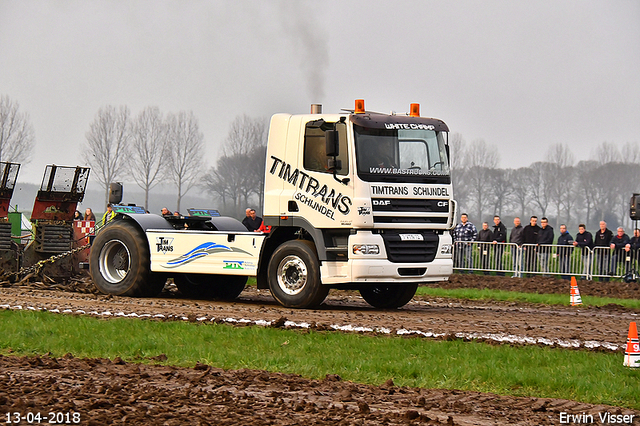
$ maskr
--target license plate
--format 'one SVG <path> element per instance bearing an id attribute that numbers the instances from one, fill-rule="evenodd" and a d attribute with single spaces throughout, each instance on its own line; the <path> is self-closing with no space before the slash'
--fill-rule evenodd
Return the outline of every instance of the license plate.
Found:
<path id="1" fill-rule="evenodd" d="M 424 238 L 422 234 L 399 234 L 401 241 L 424 241 Z"/>

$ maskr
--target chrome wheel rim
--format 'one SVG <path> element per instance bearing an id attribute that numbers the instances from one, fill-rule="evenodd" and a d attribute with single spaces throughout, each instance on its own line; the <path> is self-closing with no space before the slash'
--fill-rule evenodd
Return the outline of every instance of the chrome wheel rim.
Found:
<path id="1" fill-rule="evenodd" d="M 99 264 L 100 274 L 107 282 L 115 284 L 119 283 L 126 277 L 130 270 L 131 260 L 131 255 L 126 245 L 119 240 L 112 240 L 104 245 L 100 253 Z"/>
<path id="2" fill-rule="evenodd" d="M 308 279 L 307 266 L 298 256 L 292 255 L 287 256 L 279 263 L 277 271 L 277 281 L 281 290 L 288 295 L 296 295 L 300 293 L 306 285 Z"/>

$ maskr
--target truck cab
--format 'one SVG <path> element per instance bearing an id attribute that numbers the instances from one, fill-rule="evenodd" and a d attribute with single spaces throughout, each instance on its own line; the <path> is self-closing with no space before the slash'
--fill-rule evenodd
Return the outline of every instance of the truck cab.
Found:
<path id="1" fill-rule="evenodd" d="M 277 114 L 272 116 L 267 147 L 263 221 L 272 227 L 271 247 L 276 247 L 294 235 L 311 243 L 319 261 L 321 285 L 359 289 L 365 298 L 374 305 L 386 304 L 397 293 L 405 295 L 389 305 L 396 305 L 414 293 L 418 283 L 447 280 L 452 272 L 451 237 L 449 231 L 454 225 L 455 214 L 448 155 L 448 128 L 442 120 L 419 117 L 419 107 L 414 103 L 412 113 L 404 115 L 386 114 L 364 111 L 364 101 L 359 100 L 354 110 L 339 114 L 322 114 L 317 107 L 305 115 Z M 267 276 L 259 277 L 258 286 L 268 287 Z M 267 243 L 262 256 L 268 256 L 271 248 Z M 366 297 L 372 291 L 381 296 Z"/>

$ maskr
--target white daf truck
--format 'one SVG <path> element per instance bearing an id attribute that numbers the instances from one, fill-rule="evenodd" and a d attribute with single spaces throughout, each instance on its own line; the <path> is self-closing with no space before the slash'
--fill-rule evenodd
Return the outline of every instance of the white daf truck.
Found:
<path id="1" fill-rule="evenodd" d="M 442 120 L 420 117 L 418 104 L 412 104 L 410 114 L 384 114 L 365 111 L 363 101 L 358 99 L 354 110 L 336 114 L 322 114 L 320 106 L 314 105 L 309 115 L 276 114 L 271 118 L 266 158 L 263 219 L 271 232 L 248 232 L 237 219 L 219 216 L 216 211 L 191 209 L 186 217 L 162 217 L 134 207 L 115 206 L 116 216 L 97 235 L 91 248 L 90 271 L 95 284 L 104 293 L 148 297 L 161 291 L 167 278 L 173 277 L 178 288 L 187 296 L 233 299 L 241 293 L 249 276 L 256 276 L 258 288 L 269 289 L 276 300 L 286 307 L 305 308 L 321 304 L 330 289 L 357 289 L 368 303 L 379 308 L 401 307 L 412 299 L 419 283 L 447 280 L 453 269 L 450 229 L 454 226 L 456 216 L 449 165 L 448 128 Z"/>

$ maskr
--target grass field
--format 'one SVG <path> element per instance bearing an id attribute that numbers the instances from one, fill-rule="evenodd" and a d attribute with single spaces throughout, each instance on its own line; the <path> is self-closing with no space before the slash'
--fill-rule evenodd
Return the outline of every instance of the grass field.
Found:
<path id="1" fill-rule="evenodd" d="M 50 354 L 58 357 L 70 352 L 77 357 L 121 357 L 126 360 L 144 362 L 146 358 L 165 353 L 169 359 L 164 363 L 180 366 L 191 366 L 199 362 L 227 369 L 248 368 L 299 374 L 311 378 L 322 378 L 326 374 L 339 374 L 344 380 L 379 385 L 391 377 L 397 385 L 481 391 L 507 395 L 564 398 L 599 404 L 608 404 L 640 409 L 640 394 L 638 390 L 639 371 L 623 367 L 621 354 L 614 354 L 533 347 L 494 346 L 476 342 L 448 341 L 434 341 L 420 338 L 378 337 L 331 332 L 298 331 L 256 327 L 235 327 L 228 325 L 125 319 L 108 320 L 38 312 L 0 310 L 0 353 L 16 355 Z"/>
<path id="2" fill-rule="evenodd" d="M 461 288 L 457 289 L 446 289 L 420 286 L 416 294 L 437 297 L 443 297 L 460 299 L 483 300 L 490 300 L 516 302 L 524 302 L 537 304 L 560 305 L 570 306 L 570 298 L 568 294 L 545 294 L 518 292 L 487 289 Z M 598 297 L 581 295 L 583 306 L 602 306 L 610 304 L 614 304 L 633 309 L 640 309 L 640 300 Z"/>

